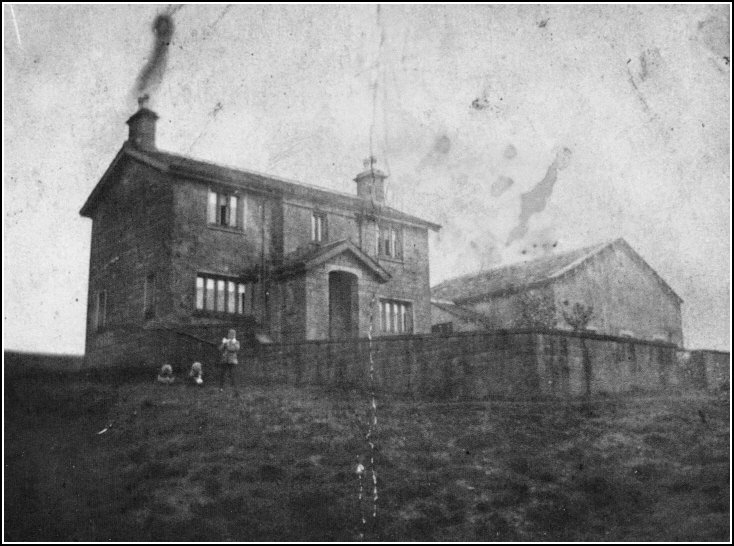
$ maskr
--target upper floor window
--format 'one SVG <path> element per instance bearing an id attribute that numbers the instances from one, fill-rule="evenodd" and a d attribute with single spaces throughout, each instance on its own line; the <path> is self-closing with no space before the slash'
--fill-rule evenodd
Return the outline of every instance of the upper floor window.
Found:
<path id="1" fill-rule="evenodd" d="M 381 331 L 384 333 L 395 334 L 407 334 L 413 332 L 413 312 L 411 303 L 392 300 L 388 300 L 382 299 L 380 303 Z"/>
<path id="2" fill-rule="evenodd" d="M 327 240 L 327 229 L 326 214 L 318 212 L 313 212 L 311 219 L 311 238 L 312 242 L 320 243 Z"/>
<path id="3" fill-rule="evenodd" d="M 251 306 L 251 302 L 248 302 L 247 284 L 223 278 L 219 278 L 206 275 L 197 275 L 195 306 L 195 310 L 243 315 Z M 248 293 L 252 298 L 252 289 Z"/>
<path id="4" fill-rule="evenodd" d="M 235 195 L 209 191 L 208 198 L 208 211 L 207 213 L 208 223 L 220 226 L 235 227 L 242 227 L 238 222 L 238 206 L 239 198 Z"/>
<path id="5" fill-rule="evenodd" d="M 378 224 L 377 231 L 378 256 L 401 260 L 403 257 L 403 235 L 401 227 L 393 224 Z"/>
<path id="6" fill-rule="evenodd" d="M 103 290 L 96 293 L 95 304 L 93 319 L 94 330 L 97 331 L 104 329 L 107 323 L 106 319 L 107 301 L 107 291 Z"/>

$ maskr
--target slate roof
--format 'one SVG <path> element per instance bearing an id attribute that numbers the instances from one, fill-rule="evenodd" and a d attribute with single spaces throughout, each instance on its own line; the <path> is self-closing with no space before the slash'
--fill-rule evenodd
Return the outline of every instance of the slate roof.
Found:
<path id="1" fill-rule="evenodd" d="M 452 302 L 432 300 L 430 304 L 465 321 L 479 323 L 483 323 L 488 318 L 482 314 L 467 308 L 461 307 Z"/>
<path id="2" fill-rule="evenodd" d="M 622 238 L 561 253 L 500 267 L 474 274 L 465 275 L 442 282 L 432 288 L 432 297 L 443 300 L 449 300 L 458 304 L 466 303 L 507 294 L 517 293 L 529 289 L 547 284 L 577 269 L 605 249 L 615 245 L 623 249 L 639 264 L 650 271 L 667 291 L 680 301 L 683 301 L 672 289 Z"/>
<path id="3" fill-rule="evenodd" d="M 90 217 L 97 200 L 112 176 L 108 176 L 122 159 L 128 157 L 142 162 L 161 171 L 184 177 L 206 181 L 228 183 L 265 192 L 303 198 L 333 205 L 369 215 L 411 223 L 437 231 L 441 226 L 382 204 L 369 202 L 355 195 L 322 188 L 317 186 L 249 170 L 231 168 L 163 151 L 138 149 L 126 142 L 123 146 L 102 178 L 90 195 L 80 212 L 82 216 Z"/>

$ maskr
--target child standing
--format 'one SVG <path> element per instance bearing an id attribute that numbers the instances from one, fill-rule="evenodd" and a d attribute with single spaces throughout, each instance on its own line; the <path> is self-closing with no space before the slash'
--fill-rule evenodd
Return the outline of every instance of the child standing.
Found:
<path id="1" fill-rule="evenodd" d="M 230 328 L 227 338 L 223 338 L 219 348 L 221 353 L 220 372 L 220 391 L 223 391 L 225 374 L 229 375 L 231 383 L 236 395 L 238 395 L 237 387 L 234 376 L 234 370 L 238 363 L 238 353 L 240 348 L 240 344 L 236 337 L 236 331 Z"/>

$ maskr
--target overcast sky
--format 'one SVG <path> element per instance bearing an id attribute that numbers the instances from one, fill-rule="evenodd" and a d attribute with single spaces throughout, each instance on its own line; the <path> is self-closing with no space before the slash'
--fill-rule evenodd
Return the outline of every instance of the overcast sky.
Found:
<path id="1" fill-rule="evenodd" d="M 731 176 L 730 139 L 730 9 L 727 5 L 617 6 L 397 6 L 183 5 L 172 14 L 175 27 L 164 74 L 150 105 L 159 113 L 158 147 L 210 161 L 262 171 L 342 191 L 355 192 L 353 178 L 371 151 L 388 173 L 390 204 L 445 226 L 431 241 L 431 282 L 552 251 L 561 251 L 623 236 L 683 299 L 684 334 L 688 346 L 730 349 Z M 4 4 L 3 284 L 5 348 L 66 353 L 83 353 L 91 222 L 78 211 L 127 136 L 126 120 L 136 109 L 134 84 L 154 48 L 153 20 L 169 6 L 33 6 Z"/>

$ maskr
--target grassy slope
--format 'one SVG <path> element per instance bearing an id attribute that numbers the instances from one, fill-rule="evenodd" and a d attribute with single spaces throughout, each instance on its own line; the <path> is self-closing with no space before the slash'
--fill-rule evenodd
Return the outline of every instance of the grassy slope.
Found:
<path id="1" fill-rule="evenodd" d="M 369 454 L 363 435 L 369 401 L 362 394 L 254 385 L 243 390 L 241 399 L 209 387 L 199 390 L 178 385 L 166 388 L 151 383 L 114 386 L 82 381 L 56 380 L 43 384 L 15 381 L 5 400 L 5 531 L 7 540 L 357 540 L 362 529 L 361 512 L 371 515 L 371 500 L 358 504 L 358 481 L 354 471 L 359 457 Z M 367 538 L 387 540 L 726 540 L 729 535 L 729 401 L 712 397 L 599 399 L 589 418 L 576 406 L 559 403 L 427 403 L 380 400 L 376 458 L 379 484 L 378 517 L 375 525 L 368 516 Z M 110 421 L 113 425 L 105 434 L 95 434 Z"/>

